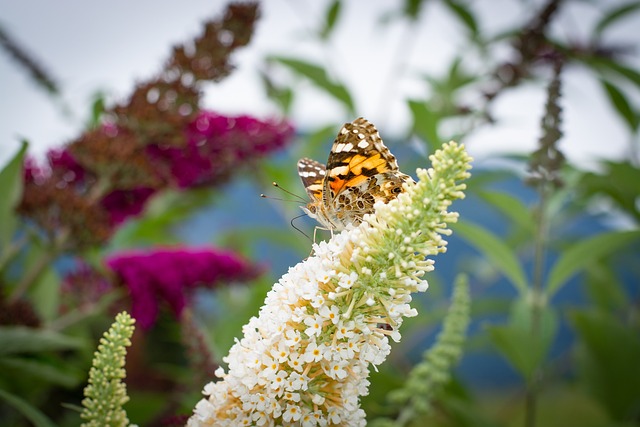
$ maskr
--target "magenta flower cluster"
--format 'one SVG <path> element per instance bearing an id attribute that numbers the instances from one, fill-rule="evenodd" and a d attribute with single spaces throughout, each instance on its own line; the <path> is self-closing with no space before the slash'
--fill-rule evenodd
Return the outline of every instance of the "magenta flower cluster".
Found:
<path id="1" fill-rule="evenodd" d="M 100 215 L 92 214 L 86 220 L 90 222 L 104 217 L 104 224 L 93 224 L 102 231 L 94 235 L 107 236 L 110 230 L 130 217 L 139 215 L 143 210 L 147 201 L 157 192 L 168 186 L 182 189 L 199 186 L 212 186 L 222 184 L 243 166 L 284 146 L 291 141 L 294 134 L 293 128 L 288 122 L 280 120 L 262 121 L 249 116 L 226 116 L 202 110 L 184 131 L 185 144 L 178 146 L 157 142 L 145 145 L 135 161 L 127 151 L 113 150 L 114 144 L 124 142 L 113 125 L 105 125 L 94 140 L 82 140 L 82 144 L 94 144 L 93 153 L 110 153 L 110 157 L 101 161 L 122 169 L 144 165 L 149 174 L 158 175 L 148 181 L 160 184 L 120 187 L 117 180 L 97 200 L 98 206 L 83 206 L 92 202 L 85 194 L 100 177 L 92 167 L 87 167 L 76 160 L 68 148 L 51 150 L 48 154 L 46 165 L 40 166 L 32 159 L 26 159 L 24 174 L 26 186 L 21 211 L 26 215 L 38 218 L 39 222 L 46 222 L 47 215 L 41 211 L 48 209 L 53 202 L 58 206 L 50 211 L 57 212 L 67 206 L 74 206 L 75 212 L 101 210 Z M 106 179 L 112 182 L 117 174 Z M 75 199 L 69 204 L 68 199 Z"/>
<path id="2" fill-rule="evenodd" d="M 261 121 L 246 115 L 231 117 L 204 111 L 187 127 L 187 147 L 165 146 L 157 144 L 151 145 L 146 150 L 152 157 L 170 168 L 172 178 L 180 188 L 217 184 L 226 180 L 238 167 L 252 160 L 260 158 L 275 150 L 283 147 L 294 135 L 294 128 L 285 121 Z"/>
<path id="3" fill-rule="evenodd" d="M 106 259 L 106 264 L 129 290 L 132 307 L 132 315 L 143 328 L 149 329 L 157 319 L 161 301 L 167 303 L 178 319 L 187 303 L 190 292 L 199 287 L 211 288 L 218 285 L 246 281 L 256 277 L 260 274 L 261 269 L 245 260 L 233 252 L 210 248 L 201 249 L 181 248 L 170 248 L 166 249 L 145 251 L 140 250 L 116 254 Z"/>

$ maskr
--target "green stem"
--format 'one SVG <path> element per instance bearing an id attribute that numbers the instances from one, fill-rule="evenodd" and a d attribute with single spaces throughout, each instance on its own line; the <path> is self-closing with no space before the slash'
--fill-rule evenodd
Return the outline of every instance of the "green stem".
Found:
<path id="1" fill-rule="evenodd" d="M 45 269 L 56 257 L 61 251 L 69 237 L 69 230 L 65 228 L 58 235 L 49 250 L 41 255 L 27 273 L 22 278 L 14 290 L 8 301 L 10 305 L 18 301 L 37 280 Z"/>
<path id="2" fill-rule="evenodd" d="M 531 334 L 535 343 L 539 342 L 539 336 L 541 332 L 541 320 L 543 301 L 543 282 L 545 250 L 548 231 L 548 224 L 546 212 L 549 193 L 547 183 L 544 182 L 540 184 L 539 191 L 540 202 L 537 210 L 536 232 L 534 250 L 534 265 L 532 282 L 531 303 L 531 313 L 532 317 L 531 330 Z M 540 367 L 538 367 L 527 381 L 525 403 L 525 427 L 534 427 L 536 423 L 536 416 L 538 384 L 540 375 Z"/>
<path id="3" fill-rule="evenodd" d="M 10 243 L 4 251 L 0 255 L 0 272 L 2 272 L 7 264 L 12 261 L 12 260 L 24 247 L 27 242 L 26 236 L 24 236 L 16 241 Z"/>

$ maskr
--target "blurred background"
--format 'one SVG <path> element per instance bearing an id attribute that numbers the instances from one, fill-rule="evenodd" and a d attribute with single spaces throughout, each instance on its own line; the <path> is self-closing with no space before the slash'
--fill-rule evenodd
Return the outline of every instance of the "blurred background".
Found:
<path id="1" fill-rule="evenodd" d="M 248 113 L 263 117 L 279 113 L 264 92 L 260 73 L 265 71 L 264 59 L 270 55 L 289 56 L 321 64 L 332 77 L 348 86 L 359 114 L 374 122 L 387 138 L 402 136 L 412 121 L 405 99 L 429 97 L 431 90 L 425 76 L 444 76 L 454 58 L 464 54 L 465 67 L 488 68 L 487 59 L 472 50 L 464 51 L 469 31 L 442 1 L 425 2 L 421 12 L 410 24 L 400 18 L 403 5 L 377 0 L 369 1 L 365 6 L 352 0 L 341 3 L 340 16 L 325 43 L 319 43 L 318 33 L 323 28 L 328 2 L 269 0 L 262 2 L 261 14 L 251 46 L 238 52 L 233 61 L 238 69 L 222 83 L 205 88 L 204 106 L 225 114 Z M 49 148 L 72 138 L 88 119 L 87 107 L 98 93 L 110 101 L 125 98 L 134 83 L 158 71 L 169 47 L 197 34 L 203 20 L 220 12 L 226 6 L 224 1 L 189 1 L 185 3 L 146 0 L 133 3 L 118 0 L 100 5 L 68 0 L 55 4 L 43 1 L 0 4 L 3 29 L 40 62 L 55 80 L 61 93 L 52 100 L 35 87 L 21 68 L 7 58 L 0 63 L 4 101 L 0 107 L 0 162 L 4 162 L 17 150 L 19 138 L 28 138 L 33 152 L 41 155 Z M 629 146 L 624 124 L 609 107 L 605 91 L 583 66 L 567 68 L 563 98 L 565 136 L 561 144 L 570 161 L 592 166 L 597 158 L 623 158 Z M 498 126 L 482 126 L 464 139 L 473 155 L 481 159 L 496 153 L 525 153 L 535 147 L 535 136 L 544 103 L 540 81 L 511 90 L 492 107 Z M 497 37 L 528 21 L 544 3 L 539 1 L 494 0 L 469 2 L 482 38 Z M 338 104 L 308 83 L 288 76 L 282 77 L 295 85 L 297 96 L 290 115 L 300 132 L 353 119 Z M 550 24 L 549 34 L 567 43 L 590 44 L 593 30 L 607 11 L 627 2 L 572 1 Z M 638 67 L 637 36 L 638 15 L 630 13 L 597 36 L 600 43 L 626 49 L 625 62 Z M 510 52 L 503 46 L 495 46 L 494 59 L 509 59 Z M 635 90 L 626 93 L 637 103 Z"/>
<path id="2" fill-rule="evenodd" d="M 432 0 L 380 1 L 321 1 L 267 0 L 260 3 L 250 42 L 227 54 L 234 69 L 230 74 L 198 81 L 197 117 L 187 125 L 187 147 L 206 139 L 208 159 L 172 150 L 176 133 L 144 136 L 126 119 L 137 114 L 133 93 L 158 76 L 171 76 L 172 47 L 200 36 L 203 22 L 226 15 L 227 1 L 49 2 L 38 0 L 0 4 L 2 102 L 0 106 L 0 166 L 22 163 L 22 141 L 28 141 L 26 169 L 5 182 L 3 192 L 25 180 L 15 228 L 6 230 L 0 268 L 8 302 L 26 301 L 31 327 L 91 340 L 110 323 L 114 307 L 127 308 L 143 323 L 128 363 L 131 419 L 142 425 L 169 425 L 170 416 L 189 413 L 201 389 L 248 319 L 256 313 L 274 281 L 309 254 L 314 221 L 299 216 L 299 204 L 280 200 L 293 198 L 271 186 L 272 181 L 304 197 L 296 170 L 297 159 L 307 155 L 324 163 L 339 127 L 361 115 L 374 123 L 406 174 L 429 165 L 428 155 L 450 138 L 464 143 L 475 160 L 466 198 L 452 207 L 462 215 L 446 253 L 437 257 L 430 290 L 413 301 L 421 315 L 403 325 L 403 338 L 380 373 L 372 374 L 371 394 L 362 403 L 370 421 L 398 415 L 398 406 L 388 402 L 387 391 L 397 389 L 438 338 L 458 273 L 468 274 L 472 302 L 470 323 L 462 357 L 430 398 L 431 408 L 407 425 L 640 426 L 638 279 L 640 181 L 638 140 L 640 91 L 639 1 Z M 80 351 L 61 354 L 50 348 L 18 355 L 37 359 L 49 370 L 66 362 L 75 371 L 25 380 L 29 387 L 14 387 L 9 373 L 0 374 L 0 385 L 63 425 L 73 425 L 74 416 L 57 414 L 61 402 L 48 399 L 61 389 L 66 403 L 79 404 L 92 349 L 86 341 Z M 186 305 L 195 322 L 154 281 L 140 298 L 122 266 L 129 262 L 147 273 L 162 264 L 179 272 L 221 262 L 217 250 L 228 250 L 248 264 L 224 273 L 214 290 L 211 278 L 179 285 L 189 289 Z M 91 195 L 107 166 L 128 165 L 126 156 L 87 148 L 113 125 L 135 129 L 138 144 L 158 144 L 153 161 L 140 174 L 124 167 L 105 194 Z M 51 187 L 72 187 L 81 201 L 74 210 L 94 219 L 107 212 L 103 225 L 70 216 L 60 199 L 33 196 L 51 181 Z M 542 307 L 547 323 L 542 337 L 531 336 L 519 313 L 523 307 L 531 313 Z M 210 349 L 206 363 L 193 362 L 194 341 Z M 0 412 L 18 425 L 28 425 L 9 403 Z M 227 164 L 216 147 L 245 150 Z M 114 283 L 96 305 L 94 291 L 106 281 Z M 19 314 L 12 314 L 3 325 L 25 324 Z M 72 299 L 73 294 L 94 296 L 94 304 Z M 162 184 L 145 179 L 160 170 Z M 160 254 L 175 247 L 189 255 Z M 188 252 L 194 248 L 211 248 L 212 254 Z M 150 310 L 139 298 L 157 301 Z M 261 139 L 246 130 L 258 126 Z M 35 383 L 47 391 L 32 393 Z"/>

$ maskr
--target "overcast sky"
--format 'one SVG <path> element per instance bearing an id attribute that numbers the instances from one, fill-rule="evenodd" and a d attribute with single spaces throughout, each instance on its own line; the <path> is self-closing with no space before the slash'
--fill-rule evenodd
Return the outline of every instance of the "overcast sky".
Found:
<path id="1" fill-rule="evenodd" d="M 135 81 L 147 78 L 156 73 L 169 54 L 171 45 L 187 40 L 200 32 L 202 21 L 221 12 L 226 2 L 215 0 L 190 0 L 186 1 L 152 0 L 89 2 L 82 0 L 24 0 L 0 2 L 0 24 L 59 80 L 69 114 L 34 86 L 29 79 L 4 53 L 0 53 L 0 165 L 14 153 L 21 138 L 29 139 L 32 153 L 42 155 L 48 148 L 60 145 L 80 134 L 89 113 L 89 102 L 94 92 L 103 91 L 115 100 L 129 94 Z M 309 33 L 321 24 L 326 1 L 312 0 L 267 0 L 262 2 L 262 14 L 253 42 L 235 55 L 236 72 L 219 84 L 208 88 L 204 103 L 207 108 L 230 114 L 247 113 L 263 118 L 278 113 L 264 96 L 258 76 L 262 58 L 269 54 L 292 55 L 324 62 L 353 91 L 358 113 L 377 124 L 383 135 L 402 135 L 410 122 L 405 99 L 426 96 L 425 86 L 415 72 L 419 70 L 436 73 L 444 68 L 462 44 L 462 30 L 435 1 L 422 14 L 413 49 L 408 57 L 406 74 L 400 79 L 390 97 L 385 90 L 404 30 L 401 25 L 390 25 L 381 30 L 380 16 L 401 3 L 386 0 L 346 1 L 341 22 L 331 40 L 331 51 L 322 50 Z M 611 111 L 597 83 L 584 71 L 574 69 L 564 74 L 564 137 L 562 146 L 571 161 L 590 166 L 600 157 L 621 158 L 628 146 L 628 136 L 621 122 Z M 497 152 L 524 152 L 533 149 L 539 135 L 539 123 L 544 103 L 544 90 L 531 86 L 513 91 L 500 98 L 494 109 L 500 125 L 483 128 L 465 141 L 474 156 L 482 158 Z M 309 86 L 303 85 L 305 91 L 295 105 L 293 119 L 298 129 L 314 128 L 327 123 L 351 120 L 337 104 Z M 538 4 L 513 0 L 484 0 L 473 3 L 481 15 L 480 22 L 495 31 L 527 16 L 517 14 L 516 3 Z M 581 39 L 599 15 L 596 7 L 586 4 L 572 7 L 573 13 L 556 24 L 556 29 L 575 39 Z M 622 22 L 620 27 L 608 37 L 638 44 L 640 20 L 635 17 Z"/>

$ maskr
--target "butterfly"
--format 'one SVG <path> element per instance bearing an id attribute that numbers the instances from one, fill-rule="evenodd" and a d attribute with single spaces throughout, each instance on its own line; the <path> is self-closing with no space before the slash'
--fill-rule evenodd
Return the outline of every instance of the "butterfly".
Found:
<path id="1" fill-rule="evenodd" d="M 357 225 L 361 223 L 364 215 L 374 212 L 374 203 L 380 200 L 386 203 L 404 191 L 403 183 L 414 183 L 413 178 L 399 171 L 396 159 L 384 144 L 375 126 L 362 117 L 351 122 L 344 124 L 334 142 L 326 166 L 314 160 L 307 158 L 300 159 L 297 164 L 298 172 L 310 200 L 308 204 L 302 208 L 309 216 L 315 219 L 326 229 L 340 231 L 350 224 Z"/>

